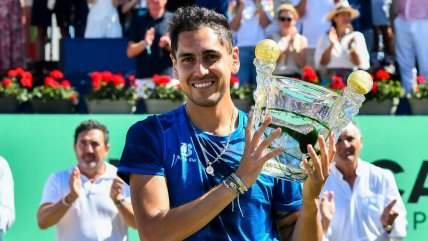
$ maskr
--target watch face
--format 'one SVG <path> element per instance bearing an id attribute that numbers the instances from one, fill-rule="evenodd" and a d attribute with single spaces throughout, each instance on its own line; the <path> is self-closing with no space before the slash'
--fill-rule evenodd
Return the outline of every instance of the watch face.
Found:
<path id="1" fill-rule="evenodd" d="M 389 233 L 390 232 L 391 232 L 393 228 L 392 225 L 388 225 L 384 227 L 384 230 Z"/>

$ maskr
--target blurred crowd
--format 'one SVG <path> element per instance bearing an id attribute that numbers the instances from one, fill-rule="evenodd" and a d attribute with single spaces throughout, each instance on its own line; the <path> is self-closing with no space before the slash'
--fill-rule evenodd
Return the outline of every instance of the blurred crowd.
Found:
<path id="1" fill-rule="evenodd" d="M 136 58 L 136 78 L 146 78 L 156 74 L 172 74 L 172 63 L 168 55 L 171 50 L 169 35 L 166 24 L 173 12 L 181 6 L 196 5 L 214 9 L 228 17 L 234 33 L 235 44 L 240 50 L 241 67 L 237 76 L 242 84 L 248 85 L 255 84 L 255 71 L 253 63 L 255 46 L 261 39 L 270 38 L 278 42 L 282 51 L 274 74 L 285 76 L 301 78 L 304 66 L 310 66 L 316 69 L 323 80 L 330 79 L 334 75 L 339 75 L 345 79 L 352 70 L 361 69 L 373 72 L 381 68 L 400 79 L 406 92 L 410 92 L 416 84 L 416 74 L 428 78 L 428 45 L 422 43 L 428 34 L 428 2 L 420 0 L 240 0 L 95 0 L 2 0 L 0 6 L 0 30 L 3 34 L 0 43 L 0 72 L 16 67 L 25 67 L 30 63 L 43 63 L 45 55 L 45 46 L 49 38 L 48 31 L 54 16 L 62 38 L 129 38 L 127 56 Z"/>

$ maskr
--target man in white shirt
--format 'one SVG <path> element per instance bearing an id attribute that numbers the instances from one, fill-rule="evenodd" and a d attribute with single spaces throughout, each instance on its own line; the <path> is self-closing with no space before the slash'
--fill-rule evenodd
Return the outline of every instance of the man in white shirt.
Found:
<path id="1" fill-rule="evenodd" d="M 321 203 L 321 209 L 322 224 L 324 232 L 324 240 L 335 241 L 360 241 L 401 240 L 407 235 L 407 231 L 406 211 L 395 181 L 392 173 L 359 159 L 359 155 L 363 145 L 361 133 L 358 127 L 354 123 L 350 123 L 342 132 L 336 145 L 337 150 L 334 164 L 322 192 Z"/>
<path id="2" fill-rule="evenodd" d="M 75 130 L 74 143 L 74 149 L 78 162 L 77 166 L 58 172 L 53 173 L 49 178 L 44 188 L 41 204 L 37 214 L 38 226 L 43 230 L 56 224 L 57 232 L 57 240 L 66 241 L 101 241 L 128 241 L 128 226 L 135 228 L 134 213 L 130 201 L 130 188 L 116 174 L 117 168 L 105 162 L 110 147 L 108 143 L 108 131 L 106 127 L 98 122 L 89 120 L 81 123 Z"/>
<path id="3" fill-rule="evenodd" d="M 13 177 L 9 166 L 7 162 L 4 158 L 0 156 L 0 241 L 4 240 L 3 239 L 3 233 L 7 231 L 11 226 L 14 222 L 15 218 L 14 195 L 14 186 Z"/>

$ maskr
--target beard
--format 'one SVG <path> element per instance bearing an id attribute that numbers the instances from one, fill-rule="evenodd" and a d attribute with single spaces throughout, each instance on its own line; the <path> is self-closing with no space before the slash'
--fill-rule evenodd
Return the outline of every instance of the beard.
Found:
<path id="1" fill-rule="evenodd" d="M 102 161 L 98 160 L 95 155 L 91 155 L 87 154 L 85 155 L 84 155 L 80 158 L 79 159 L 79 166 L 83 169 L 95 169 L 99 167 L 101 165 Z"/>

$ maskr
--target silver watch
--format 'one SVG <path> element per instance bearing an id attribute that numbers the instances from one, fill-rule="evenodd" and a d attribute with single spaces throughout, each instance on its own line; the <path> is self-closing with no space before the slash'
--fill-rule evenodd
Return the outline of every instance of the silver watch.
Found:
<path id="1" fill-rule="evenodd" d="M 393 231 L 393 226 L 391 225 L 387 225 L 383 227 L 384 231 L 388 233 L 391 233 L 392 229 Z"/>

